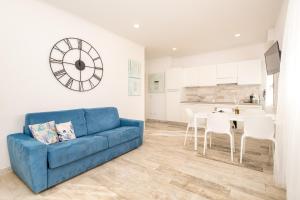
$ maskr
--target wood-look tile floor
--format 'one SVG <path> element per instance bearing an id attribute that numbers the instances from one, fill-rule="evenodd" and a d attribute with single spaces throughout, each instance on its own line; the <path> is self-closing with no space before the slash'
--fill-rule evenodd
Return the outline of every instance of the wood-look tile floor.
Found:
<path id="1" fill-rule="evenodd" d="M 149 199 L 180 200 L 205 200 L 209 199 L 218 200 L 232 199 L 237 200 L 278 200 L 285 199 L 285 190 L 275 187 L 273 181 L 272 174 L 250 169 L 200 157 L 197 152 L 193 151 L 189 148 L 183 146 L 184 127 L 177 126 L 164 123 L 147 123 L 145 132 L 144 143 L 141 147 L 98 167 L 39 194 L 33 194 L 11 171 L 0 175 L 0 200 L 8 200 L 12 199 L 17 200 L 41 199 L 50 200 L 103 200 L 110 199 L 145 200 Z"/>

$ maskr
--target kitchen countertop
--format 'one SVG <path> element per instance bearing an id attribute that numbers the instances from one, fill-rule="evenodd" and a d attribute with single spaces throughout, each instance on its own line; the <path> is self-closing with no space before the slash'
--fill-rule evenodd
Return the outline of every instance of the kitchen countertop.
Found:
<path id="1" fill-rule="evenodd" d="M 225 105 L 223 104 L 228 105 L 237 105 L 234 102 L 214 102 L 198 101 L 182 101 L 179 103 L 185 103 L 190 104 L 188 103 L 197 104 L 221 104 Z M 261 106 L 260 104 L 250 103 L 239 103 L 238 105 L 242 105 L 257 106 Z"/>

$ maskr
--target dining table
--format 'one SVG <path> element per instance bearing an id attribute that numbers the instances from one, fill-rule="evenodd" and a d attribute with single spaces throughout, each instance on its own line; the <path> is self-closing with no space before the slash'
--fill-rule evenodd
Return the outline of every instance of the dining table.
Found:
<path id="1" fill-rule="evenodd" d="M 243 113 L 237 114 L 233 112 L 227 113 L 227 112 L 223 114 L 227 114 L 229 117 L 230 121 L 244 122 L 245 118 L 247 118 L 253 116 L 261 115 L 269 117 L 271 117 L 275 124 L 276 122 L 276 118 L 275 114 L 267 113 Z M 193 118 L 194 128 L 194 150 L 197 150 L 198 142 L 198 129 L 197 127 L 198 123 L 198 119 L 207 119 L 210 114 L 216 113 L 216 111 L 211 111 L 213 112 L 198 112 L 194 114 L 194 120 Z"/>

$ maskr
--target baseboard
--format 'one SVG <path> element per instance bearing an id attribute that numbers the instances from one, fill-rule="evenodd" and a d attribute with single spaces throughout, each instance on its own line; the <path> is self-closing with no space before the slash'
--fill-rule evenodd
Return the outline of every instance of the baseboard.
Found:
<path id="1" fill-rule="evenodd" d="M 10 167 L 6 168 L 0 169 L 0 176 L 1 176 L 8 173 L 12 171 Z"/>
<path id="2" fill-rule="evenodd" d="M 186 126 L 187 124 L 188 123 L 181 122 L 177 122 L 164 120 L 150 119 L 146 119 L 146 124 L 147 122 L 151 122 L 154 123 L 152 122 L 161 123 L 166 123 L 171 125 L 182 126 Z"/>

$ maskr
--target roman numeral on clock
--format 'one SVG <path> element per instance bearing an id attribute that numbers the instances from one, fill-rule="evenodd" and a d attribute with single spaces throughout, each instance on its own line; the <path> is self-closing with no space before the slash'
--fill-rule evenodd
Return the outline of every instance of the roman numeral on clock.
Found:
<path id="1" fill-rule="evenodd" d="M 93 82 L 90 80 L 89 79 L 89 83 L 91 87 L 92 89 L 94 86 Z"/>
<path id="2" fill-rule="evenodd" d="M 55 77 L 58 79 L 59 79 L 66 75 L 66 73 L 65 69 L 64 69 L 54 72 Z"/>
<path id="3" fill-rule="evenodd" d="M 98 81 L 102 81 L 100 80 L 102 79 L 95 74 L 93 74 L 93 77 L 97 79 Z"/>
<path id="4" fill-rule="evenodd" d="M 101 58 L 99 57 L 97 57 L 93 59 L 95 61 Z"/>
<path id="5" fill-rule="evenodd" d="M 63 61 L 62 60 L 58 60 L 53 58 L 50 58 L 50 62 L 52 63 L 63 64 Z"/>
<path id="6" fill-rule="evenodd" d="M 83 82 L 80 81 L 79 84 L 79 90 L 80 92 L 84 91 Z"/>
<path id="7" fill-rule="evenodd" d="M 70 78 L 69 79 L 65 85 L 66 87 L 71 88 L 72 88 L 73 83 L 74 79 Z"/>
<path id="8" fill-rule="evenodd" d="M 52 47 L 57 50 L 63 54 L 67 53 L 66 52 L 62 50 L 57 46 Z"/>
<path id="9" fill-rule="evenodd" d="M 101 67 L 95 67 L 96 70 L 103 70 L 103 68 Z"/>
<path id="10" fill-rule="evenodd" d="M 78 39 L 78 49 L 82 50 L 82 40 Z"/>
<path id="11" fill-rule="evenodd" d="M 63 40 L 68 46 L 69 49 L 72 49 L 73 48 L 68 38 L 67 38 Z"/>

